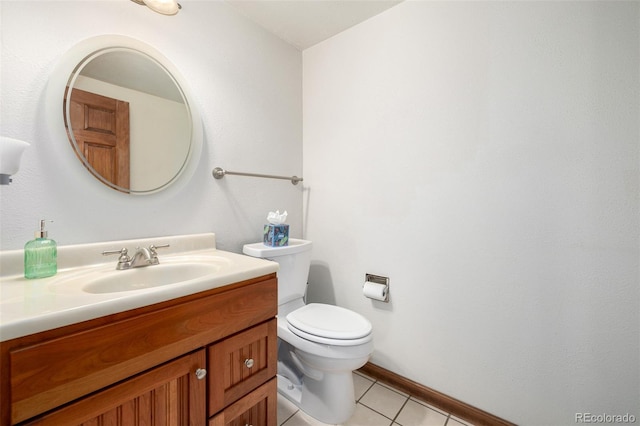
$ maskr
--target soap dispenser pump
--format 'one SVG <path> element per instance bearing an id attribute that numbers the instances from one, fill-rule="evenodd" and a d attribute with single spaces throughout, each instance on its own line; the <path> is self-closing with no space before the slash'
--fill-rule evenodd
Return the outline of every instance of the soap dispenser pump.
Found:
<path id="1" fill-rule="evenodd" d="M 24 278 L 31 279 L 49 277 L 57 274 L 57 245 L 55 241 L 47 238 L 48 233 L 45 229 L 45 219 L 40 220 L 40 230 L 35 232 L 35 239 L 26 243 L 24 249 Z"/>

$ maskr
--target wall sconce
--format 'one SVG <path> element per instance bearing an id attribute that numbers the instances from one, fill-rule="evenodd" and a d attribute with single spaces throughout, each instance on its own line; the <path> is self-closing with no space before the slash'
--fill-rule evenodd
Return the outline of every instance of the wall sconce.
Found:
<path id="1" fill-rule="evenodd" d="M 140 5 L 145 5 L 154 11 L 161 14 L 168 15 L 176 15 L 181 8 L 181 5 L 175 0 L 130 0 L 133 2 Z"/>
<path id="2" fill-rule="evenodd" d="M 24 151 L 29 145 L 27 142 L 11 138 L 0 136 L 0 185 L 9 185 L 12 181 L 11 176 L 17 173 L 19 169 L 21 157 Z"/>

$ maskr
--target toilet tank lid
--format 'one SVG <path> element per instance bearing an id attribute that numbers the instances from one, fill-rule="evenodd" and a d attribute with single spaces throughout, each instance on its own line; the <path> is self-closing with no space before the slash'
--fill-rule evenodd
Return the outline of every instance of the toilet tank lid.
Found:
<path id="1" fill-rule="evenodd" d="M 267 258 L 271 258 L 288 255 L 310 250 L 312 246 L 312 242 L 307 240 L 297 239 L 288 239 L 288 246 L 276 247 L 267 246 L 261 242 L 257 243 L 247 244 L 243 246 L 243 253 L 252 257 Z"/>

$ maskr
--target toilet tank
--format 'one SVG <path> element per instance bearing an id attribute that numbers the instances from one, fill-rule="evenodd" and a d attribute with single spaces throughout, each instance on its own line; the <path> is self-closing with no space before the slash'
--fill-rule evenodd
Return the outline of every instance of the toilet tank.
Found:
<path id="1" fill-rule="evenodd" d="M 272 247 L 264 245 L 263 242 L 244 245 L 243 250 L 244 254 L 254 257 L 262 258 L 274 261 L 279 264 L 278 277 L 278 304 L 280 305 L 294 299 L 303 297 L 305 293 L 310 265 L 312 242 L 310 241 L 298 239 L 289 239 L 288 246 L 280 247 Z"/>

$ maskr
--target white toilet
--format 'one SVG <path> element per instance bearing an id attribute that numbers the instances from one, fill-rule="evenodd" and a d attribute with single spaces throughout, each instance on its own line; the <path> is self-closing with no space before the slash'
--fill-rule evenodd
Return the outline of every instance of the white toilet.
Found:
<path id="1" fill-rule="evenodd" d="M 361 315 L 347 309 L 331 305 L 313 303 L 305 305 L 303 298 L 305 293 L 311 258 L 311 241 L 289 239 L 289 245 L 284 247 L 268 247 L 261 242 L 243 246 L 243 254 L 279 262 L 278 284 L 278 391 L 308 414 L 325 423 L 333 424 L 342 423 L 351 417 L 355 408 L 354 386 L 352 372 L 365 364 L 373 352 L 372 329 L 371 323 Z"/>

